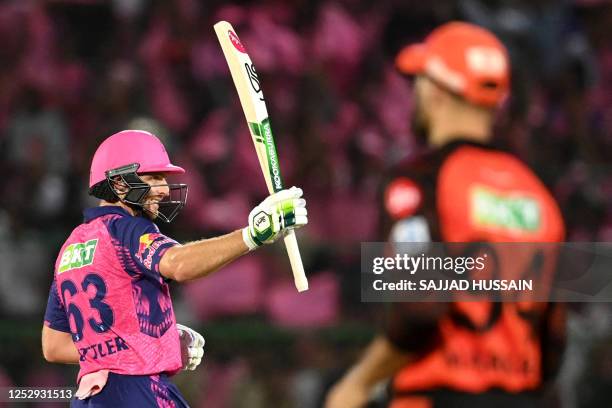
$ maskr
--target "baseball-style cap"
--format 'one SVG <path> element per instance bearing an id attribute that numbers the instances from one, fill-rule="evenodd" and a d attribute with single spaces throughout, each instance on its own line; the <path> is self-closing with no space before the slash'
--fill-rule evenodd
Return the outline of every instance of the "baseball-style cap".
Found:
<path id="1" fill-rule="evenodd" d="M 402 49 L 396 58 L 396 66 L 401 73 L 413 75 L 422 74 L 474 104 L 492 107 L 502 102 L 508 94 L 509 85 L 510 67 L 507 50 L 494 34 L 483 28 L 472 24 L 461 22 L 451 22 L 438 27 L 427 36 L 423 43 L 409 45 Z"/>

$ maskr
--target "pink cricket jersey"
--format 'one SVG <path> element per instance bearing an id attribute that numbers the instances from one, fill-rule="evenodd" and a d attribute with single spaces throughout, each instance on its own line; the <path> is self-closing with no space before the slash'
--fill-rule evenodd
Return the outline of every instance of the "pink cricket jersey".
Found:
<path id="1" fill-rule="evenodd" d="M 164 252 L 178 243 L 162 234 L 153 222 L 143 217 L 132 216 L 119 206 L 105 206 L 85 210 L 85 221 L 73 231 L 61 249 L 55 265 L 55 272 L 45 315 L 45 324 L 50 328 L 70 333 L 80 355 L 80 368 L 78 380 L 85 374 L 103 369 L 119 374 L 132 375 L 144 375 L 164 373 L 175 374 L 181 367 L 181 357 L 179 337 L 167 282 L 159 273 L 159 263 Z"/>

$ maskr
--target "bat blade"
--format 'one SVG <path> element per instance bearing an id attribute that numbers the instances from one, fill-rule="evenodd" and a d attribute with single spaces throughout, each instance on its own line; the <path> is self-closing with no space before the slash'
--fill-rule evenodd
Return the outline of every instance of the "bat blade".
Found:
<path id="1" fill-rule="evenodd" d="M 283 185 L 279 162 L 261 85 L 257 72 L 245 48 L 231 25 L 225 21 L 221 21 L 213 25 L 226 60 L 241 103 L 255 148 L 260 166 L 269 192 L 273 193 L 283 189 Z M 290 231 L 285 237 L 284 240 L 294 277 L 296 288 L 301 292 L 308 289 L 308 282 L 306 278 L 296 237 L 294 231 Z"/>

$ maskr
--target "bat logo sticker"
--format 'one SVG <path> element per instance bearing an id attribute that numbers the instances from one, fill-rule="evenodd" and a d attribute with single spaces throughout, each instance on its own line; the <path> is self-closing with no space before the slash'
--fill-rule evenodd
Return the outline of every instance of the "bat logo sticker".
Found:
<path id="1" fill-rule="evenodd" d="M 249 65 L 248 63 L 244 63 L 245 67 L 252 89 L 256 92 L 254 93 L 260 94 L 260 100 L 264 102 L 264 99 L 261 87 L 257 73 L 253 64 Z"/>
<path id="2" fill-rule="evenodd" d="M 239 52 L 246 53 L 246 49 L 245 48 L 242 44 L 238 37 L 233 31 L 229 30 L 228 32 L 228 36 L 230 40 L 230 41 L 233 45 Z"/>

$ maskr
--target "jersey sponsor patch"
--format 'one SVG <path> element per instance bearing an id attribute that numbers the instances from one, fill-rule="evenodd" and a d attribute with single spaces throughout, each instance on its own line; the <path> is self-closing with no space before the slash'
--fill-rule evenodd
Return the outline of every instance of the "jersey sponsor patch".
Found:
<path id="1" fill-rule="evenodd" d="M 421 190 L 415 182 L 405 177 L 401 177 L 393 180 L 386 188 L 384 199 L 385 208 L 392 218 L 396 219 L 400 219 L 408 217 L 412 215 L 420 208 L 423 199 Z"/>
<path id="2" fill-rule="evenodd" d="M 479 227 L 490 228 L 498 228 L 520 232 L 532 232 L 538 230 L 541 225 L 541 210 L 539 202 L 533 198 L 517 192 L 508 192 L 496 191 L 488 187 L 481 185 L 475 185 L 470 190 L 470 195 L 469 199 L 471 220 L 473 224 Z"/>
<path id="3" fill-rule="evenodd" d="M 62 253 L 58 270 L 58 274 L 74 269 L 80 268 L 84 266 L 91 265 L 93 262 L 98 241 L 96 238 L 83 243 L 74 243 L 67 246 Z"/>

